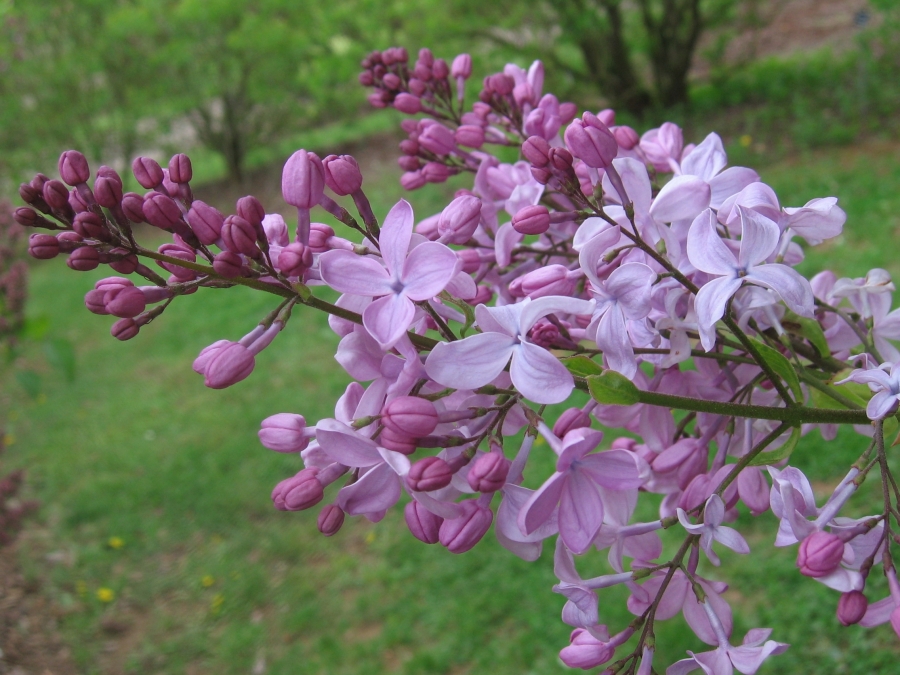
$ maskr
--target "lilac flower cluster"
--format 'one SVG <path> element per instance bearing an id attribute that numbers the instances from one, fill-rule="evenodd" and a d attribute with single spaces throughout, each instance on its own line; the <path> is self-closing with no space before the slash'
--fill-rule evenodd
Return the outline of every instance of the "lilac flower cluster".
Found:
<path id="1" fill-rule="evenodd" d="M 31 236 L 30 252 L 39 259 L 67 253 L 69 267 L 83 271 L 106 263 L 123 276 L 102 279 L 84 300 L 92 312 L 117 316 L 112 335 L 128 340 L 179 296 L 203 287 L 246 286 L 278 296 L 282 302 L 240 341 L 219 340 L 202 351 L 193 364 L 210 388 L 228 387 L 251 375 L 257 353 L 271 344 L 299 304 L 324 311 L 340 341 L 335 358 L 352 379 L 330 417 L 310 424 L 296 411 L 265 418 L 258 436 L 266 448 L 296 455 L 303 468 L 273 487 L 275 508 L 295 512 L 322 504 L 317 528 L 328 537 L 339 532 L 347 514 L 378 521 L 405 496 L 404 516 L 412 536 L 458 554 L 474 548 L 491 527 L 505 549 L 532 561 L 552 539 L 563 621 L 575 629 L 559 656 L 568 666 L 647 674 L 654 671 L 655 623 L 681 614 L 708 650 L 671 665 L 666 672 L 754 673 L 765 659 L 788 648 L 756 627 L 736 646 L 726 584 L 710 573 L 723 555 L 751 553 L 745 537 L 729 525 L 743 509 L 757 516 L 771 508 L 780 521 L 775 546 L 798 546 L 798 572 L 838 591 L 837 618 L 845 625 L 890 623 L 900 635 L 900 592 L 891 555 L 900 498 L 888 464 L 885 435 L 895 429 L 900 389 L 900 322 L 890 309 L 893 284 L 883 269 L 859 279 L 839 279 L 826 271 L 808 280 L 793 269 L 805 256 L 797 238 L 811 246 L 840 234 L 846 216 L 831 196 L 787 208 L 750 168 L 730 167 L 718 134 L 688 145 L 672 122 L 643 133 L 616 124 L 613 110 L 582 114 L 543 91 L 543 66 L 510 66 L 488 77 L 470 109 L 464 107 L 472 60 L 464 53 L 449 64 L 423 49 L 412 66 L 404 49 L 394 48 L 366 57 L 360 81 L 374 88 L 371 103 L 422 117 L 405 121 L 400 163 L 408 190 L 470 172 L 474 181 L 440 212 L 417 221 L 411 205 L 402 199 L 379 221 L 363 190 L 363 178 L 354 158 L 297 151 L 285 163 L 282 186 L 285 201 L 298 210 L 293 239 L 284 218 L 245 196 L 228 217 L 192 197 L 190 160 L 177 154 L 165 170 L 148 157 L 135 160 L 132 171 L 146 194 L 124 193 L 118 175 L 101 166 L 92 185 L 85 157 L 71 150 L 59 159 L 62 182 L 39 175 L 19 191 L 29 206 L 15 212 L 20 223 L 59 231 Z M 869 442 L 832 495 L 820 507 L 803 472 L 787 463 L 800 436 L 816 429 L 830 440 L 839 424 L 852 424 Z M 627 588 L 634 621 L 615 632 L 601 622 L 597 592 L 617 584 Z M 874 468 L 882 474 L 884 510 L 861 519 L 840 512 Z M 171 241 L 153 251 L 137 245 L 131 228 L 142 221 L 171 233 Z M 595 550 L 607 551 L 609 570 L 585 579 L 575 561 Z M 891 594 L 869 605 L 866 580 L 880 562 Z M 527 461 L 542 443 L 554 454 L 553 474 L 537 476 Z M 348 240 L 310 216 L 317 206 L 357 235 Z M 637 501 L 657 494 L 658 518 L 635 521 Z M 504 163 L 486 149 L 492 145 L 520 147 L 520 161 Z M 681 544 L 666 553 L 660 530 L 679 532 Z M 333 305 L 313 295 L 317 285 L 342 294 Z M 153 260 L 171 276 L 164 279 L 140 260 Z M 351 200 L 357 216 L 325 192 Z M 548 404 L 569 406 L 553 420 Z M 137 287 L 127 275 L 143 277 L 149 284 Z"/>

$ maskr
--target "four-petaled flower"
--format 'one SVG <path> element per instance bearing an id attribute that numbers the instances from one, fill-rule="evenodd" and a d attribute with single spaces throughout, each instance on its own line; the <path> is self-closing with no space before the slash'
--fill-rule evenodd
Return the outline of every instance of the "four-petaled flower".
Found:
<path id="1" fill-rule="evenodd" d="M 677 515 L 681 524 L 690 534 L 700 534 L 700 545 L 713 565 L 718 566 L 720 562 L 718 557 L 711 547 L 714 539 L 727 547 L 739 553 L 745 554 L 750 552 L 749 546 L 743 537 L 733 528 L 721 525 L 725 515 L 725 504 L 719 495 L 713 493 L 707 501 L 704 511 L 704 522 L 699 524 L 691 524 L 685 511 L 681 508 L 677 508 Z"/>

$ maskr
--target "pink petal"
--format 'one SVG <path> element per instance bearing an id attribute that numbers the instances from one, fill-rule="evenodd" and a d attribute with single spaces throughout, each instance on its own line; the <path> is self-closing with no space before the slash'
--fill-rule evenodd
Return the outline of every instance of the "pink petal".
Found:
<path id="1" fill-rule="evenodd" d="M 894 611 L 896 605 L 891 595 L 874 603 L 869 604 L 866 612 L 859 624 L 864 627 L 872 627 L 883 624 L 889 621 L 891 613 Z"/>
<path id="2" fill-rule="evenodd" d="M 373 297 L 381 296 L 391 292 L 390 284 L 391 280 L 389 274 L 379 262 L 372 258 L 357 255 L 348 251 L 338 250 L 333 250 L 322 254 L 319 258 L 320 273 L 323 279 L 329 286 L 342 293 Z"/>
<path id="3" fill-rule="evenodd" d="M 603 452 L 587 455 L 579 461 L 579 469 L 590 476 L 598 485 L 615 490 L 626 490 L 639 488 L 643 485 L 644 480 L 635 455 L 625 450 L 608 450 Z"/>
<path id="4" fill-rule="evenodd" d="M 427 300 L 440 293 L 447 285 L 456 273 L 456 267 L 458 263 L 458 257 L 451 249 L 444 245 L 436 242 L 426 242 L 414 248 L 406 259 L 401 280 L 405 284 L 404 293 L 413 301 Z"/>
<path id="5" fill-rule="evenodd" d="M 721 139 L 717 133 L 711 133 L 685 157 L 681 164 L 682 174 L 696 176 L 708 182 L 721 171 L 727 164 L 727 157 L 724 151 Z"/>
<path id="6" fill-rule="evenodd" d="M 384 261 L 392 276 L 399 277 L 403 268 L 407 255 L 414 224 L 414 217 L 411 205 L 406 201 L 401 199 L 387 214 L 382 225 L 379 240 L 379 244 Z"/>
<path id="7" fill-rule="evenodd" d="M 746 269 L 760 264 L 770 256 L 778 244 L 780 231 L 776 223 L 756 211 L 739 206 L 737 208 L 741 218 L 742 232 L 738 260 L 741 267 Z"/>
<path id="8" fill-rule="evenodd" d="M 745 675 L 753 675 L 770 655 L 779 654 L 786 650 L 789 645 L 769 640 L 764 643 L 761 647 L 750 647 L 746 646 L 734 647 L 728 650 L 729 656 L 735 668 L 741 673 Z"/>
<path id="9" fill-rule="evenodd" d="M 627 331 L 622 311 L 617 306 L 613 306 L 601 316 L 597 324 L 595 338 L 596 345 L 603 353 L 609 367 L 631 380 L 637 371 L 637 366 L 631 341 Z"/>
<path id="10" fill-rule="evenodd" d="M 365 473 L 354 483 L 341 489 L 338 494 L 338 504 L 348 515 L 356 515 L 376 513 L 392 507 L 398 500 L 401 494 L 399 478 L 392 468 L 386 464 L 382 463 Z"/>
<path id="11" fill-rule="evenodd" d="M 522 342 L 513 349 L 510 370 L 510 376 L 513 384 L 525 398 L 540 404 L 560 403 L 568 398 L 574 388 L 574 379 L 562 363 L 547 350 L 527 342 Z"/>
<path id="12" fill-rule="evenodd" d="M 517 523 L 520 530 L 527 535 L 531 534 L 551 518 L 559 500 L 567 479 L 567 474 L 554 473 L 528 500 L 518 513 Z"/>
<path id="13" fill-rule="evenodd" d="M 717 232 L 716 227 L 717 222 L 713 210 L 706 210 L 694 219 L 689 231 L 687 239 L 687 254 L 691 263 L 698 269 L 711 274 L 733 276 L 739 265 L 734 253 L 724 243 Z"/>
<path id="14" fill-rule="evenodd" d="M 711 191 L 710 207 L 718 210 L 728 198 L 738 193 L 749 185 L 759 181 L 759 175 L 751 169 L 744 167 L 730 167 L 709 180 Z"/>
<path id="15" fill-rule="evenodd" d="M 754 267 L 745 278 L 753 283 L 769 288 L 777 293 L 791 310 L 802 316 L 813 316 L 814 298 L 811 286 L 807 280 L 792 268 L 779 264 L 768 264 Z"/>
<path id="16" fill-rule="evenodd" d="M 648 315 L 651 305 L 650 291 L 656 275 L 648 266 L 642 263 L 628 263 L 622 265 L 610 274 L 606 282 L 606 291 L 614 296 L 621 307 L 625 317 L 631 320 L 643 319 Z"/>
<path id="17" fill-rule="evenodd" d="M 505 267 L 509 265 L 511 260 L 512 251 L 523 239 L 525 236 L 515 230 L 510 221 L 499 227 L 495 236 L 495 255 L 497 263 L 499 267 Z"/>
<path id="18" fill-rule="evenodd" d="M 521 335 L 525 335 L 540 318 L 552 313 L 561 314 L 571 314 L 589 316 L 593 311 L 595 302 L 586 300 L 561 296 L 546 296 L 533 300 L 527 300 L 521 304 L 521 313 L 518 320 L 518 327 Z"/>
<path id="19" fill-rule="evenodd" d="M 390 349 L 403 335 L 412 322 L 415 314 L 415 307 L 410 299 L 402 295 L 396 294 L 390 294 L 378 299 L 365 309 L 362 316 L 364 327 L 378 342 L 383 349 Z"/>
<path id="20" fill-rule="evenodd" d="M 725 526 L 720 526 L 716 528 L 714 536 L 715 540 L 721 543 L 728 548 L 740 554 L 747 554 L 751 551 L 746 541 L 740 533 L 732 528 Z"/>
<path id="21" fill-rule="evenodd" d="M 316 438 L 322 450 L 335 461 L 350 467 L 366 467 L 381 463 L 383 459 L 379 453 L 376 443 L 370 439 L 363 437 L 350 427 L 333 419 L 322 419 L 316 426 Z"/>
<path id="22" fill-rule="evenodd" d="M 706 351 L 711 350 L 715 343 L 715 324 L 724 314 L 727 302 L 742 285 L 742 280 L 738 278 L 728 278 L 723 276 L 712 280 L 703 286 L 698 293 L 695 300 L 695 306 L 702 345 Z"/>
<path id="23" fill-rule="evenodd" d="M 439 343 L 427 358 L 425 368 L 428 376 L 444 386 L 462 389 L 474 389 L 489 383 L 504 370 L 518 342 L 514 338 L 495 332 L 487 332 L 469 337 L 455 342 Z"/>
<path id="24" fill-rule="evenodd" d="M 676 221 L 694 218 L 710 205 L 711 189 L 707 182 L 693 175 L 684 175 L 674 177 L 661 189 L 649 210 L 650 216 L 659 223 L 670 223 Z"/>
<path id="25" fill-rule="evenodd" d="M 560 535 L 567 547 L 577 554 L 582 554 L 588 550 L 603 521 L 603 506 L 595 483 L 579 471 L 572 471 L 560 497 L 559 524 Z"/>
<path id="26" fill-rule="evenodd" d="M 633 204 L 635 214 L 647 214 L 651 205 L 652 193 L 650 180 L 644 163 L 634 158 L 625 157 L 613 160 L 613 165 L 618 172 L 628 195 Z M 608 180 L 604 174 L 604 189 Z M 607 193 L 616 194 L 609 190 L 603 189 Z"/>

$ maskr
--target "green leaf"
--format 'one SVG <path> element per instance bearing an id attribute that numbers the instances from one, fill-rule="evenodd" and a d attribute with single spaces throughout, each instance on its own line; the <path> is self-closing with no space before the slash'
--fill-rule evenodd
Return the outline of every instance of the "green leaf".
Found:
<path id="1" fill-rule="evenodd" d="M 837 409 L 841 410 L 848 409 L 848 407 L 818 389 L 809 386 L 811 401 L 814 407 L 828 409 Z M 852 401 L 864 409 L 868 405 L 866 401 L 860 398 L 851 390 L 843 386 L 836 388 L 826 384 L 826 388 Z"/>
<path id="2" fill-rule="evenodd" d="M 30 370 L 24 370 L 16 373 L 16 379 L 26 392 L 30 398 L 35 399 L 41 394 L 41 377 L 37 372 Z"/>
<path id="3" fill-rule="evenodd" d="M 587 378 L 588 376 L 600 375 L 604 372 L 600 366 L 590 359 L 584 356 L 575 356 L 564 360 L 564 365 L 574 376 Z"/>
<path id="4" fill-rule="evenodd" d="M 640 392 L 632 382 L 622 375 L 612 370 L 608 370 L 599 375 L 592 375 L 586 378 L 592 398 L 602 404 L 628 406 L 640 402 Z"/>
<path id="5" fill-rule="evenodd" d="M 770 368 L 785 381 L 798 402 L 802 400 L 802 391 L 800 387 L 800 382 L 796 372 L 790 362 L 783 354 L 754 338 L 750 338 L 759 354 Z"/>
<path id="6" fill-rule="evenodd" d="M 821 326 L 817 320 L 812 318 L 799 316 L 792 313 L 788 313 L 784 320 L 798 324 L 800 328 L 799 333 L 812 344 L 823 358 L 827 358 L 832 354 Z"/>
<path id="7" fill-rule="evenodd" d="M 801 431 L 800 427 L 794 427 L 788 440 L 780 447 L 772 451 L 761 453 L 748 463 L 749 466 L 763 466 L 777 463 L 789 457 L 795 449 L 799 440 L 801 435 Z"/>
<path id="8" fill-rule="evenodd" d="M 443 291 L 439 297 L 446 302 L 451 304 L 456 307 L 464 314 L 466 321 L 460 332 L 460 337 L 465 338 L 468 331 L 475 324 L 475 317 L 474 308 L 468 303 L 464 301 L 453 297 L 447 291 Z"/>
<path id="9" fill-rule="evenodd" d="M 49 363 L 61 373 L 68 382 L 74 381 L 76 373 L 76 361 L 75 352 L 72 343 L 68 340 L 64 338 L 58 338 L 45 342 L 44 350 Z"/>

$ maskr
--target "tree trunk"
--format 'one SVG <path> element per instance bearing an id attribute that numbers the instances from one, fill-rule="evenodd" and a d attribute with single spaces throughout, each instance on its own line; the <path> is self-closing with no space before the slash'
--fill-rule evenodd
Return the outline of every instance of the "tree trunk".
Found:
<path id="1" fill-rule="evenodd" d="M 649 37 L 649 46 L 656 101 L 660 106 L 669 107 L 687 103 L 689 95 L 687 77 L 691 66 L 696 44 L 702 28 L 702 19 L 699 0 L 662 0 L 660 9 L 656 10 L 651 0 L 639 0 L 643 22 Z"/>

